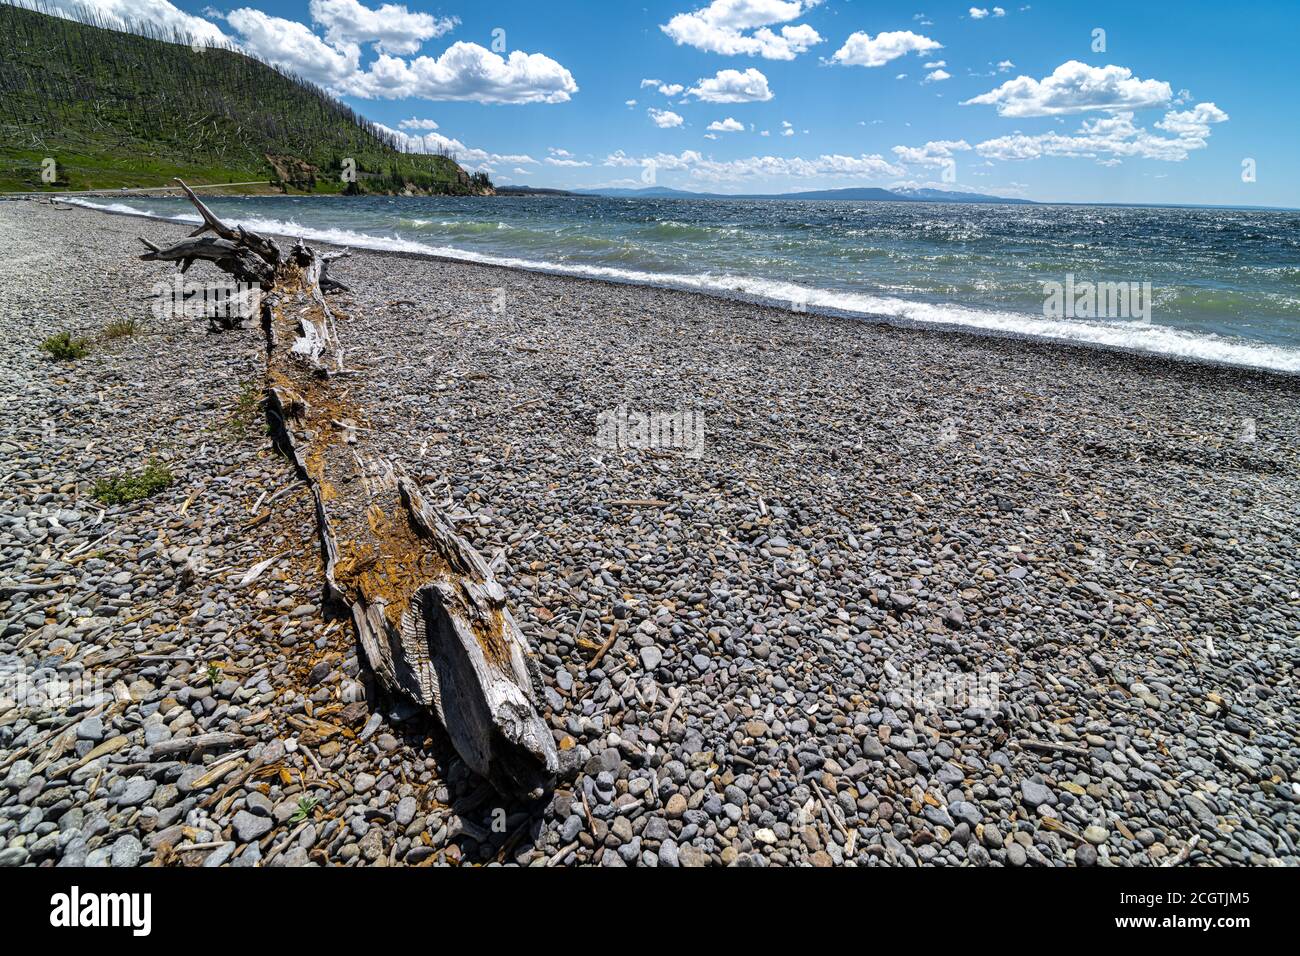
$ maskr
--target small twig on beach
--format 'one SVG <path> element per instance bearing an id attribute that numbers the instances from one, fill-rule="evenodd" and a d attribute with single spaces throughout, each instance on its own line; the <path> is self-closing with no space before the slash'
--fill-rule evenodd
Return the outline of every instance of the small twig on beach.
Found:
<path id="1" fill-rule="evenodd" d="M 661 724 L 661 736 L 668 736 L 671 720 L 675 713 L 685 693 L 682 688 L 675 688 L 672 692 L 670 703 L 666 713 Z"/>
<path id="2" fill-rule="evenodd" d="M 301 822 L 294 830 L 290 832 L 287 838 L 276 846 L 260 863 L 261 866 L 266 866 L 288 848 L 303 830 L 313 822 L 310 818 Z M 273 840 L 274 831 L 271 836 Z"/>
<path id="3" fill-rule="evenodd" d="M 1199 834 L 1195 834 L 1176 856 L 1168 859 L 1163 863 L 1163 867 L 1171 867 L 1179 865 L 1183 863 L 1188 859 L 1199 843 L 1201 838 Z"/>
<path id="4" fill-rule="evenodd" d="M 608 651 L 613 647 L 619 636 L 621 622 L 616 620 L 613 625 L 610 636 L 600 647 L 588 665 L 588 670 L 595 669 Z"/>
<path id="5" fill-rule="evenodd" d="M 298 749 L 306 756 L 318 775 L 325 776 L 324 771 L 317 759 L 309 748 L 299 738 L 298 743 Z"/>
<path id="6" fill-rule="evenodd" d="M 574 841 L 559 850 L 548 859 L 546 863 L 546 867 L 551 867 L 556 865 L 569 853 L 576 849 L 579 845 L 579 841 Z"/>
<path id="7" fill-rule="evenodd" d="M 589 803 L 585 789 L 579 789 L 580 794 L 584 810 L 584 815 L 587 822 L 588 829 L 594 831 L 594 820 L 592 816 Z"/>
<path id="8" fill-rule="evenodd" d="M 845 837 L 846 841 L 850 839 L 850 832 L 840 818 L 825 796 L 821 788 L 815 780 L 810 780 L 814 792 L 826 813 L 830 821 L 840 832 Z"/>

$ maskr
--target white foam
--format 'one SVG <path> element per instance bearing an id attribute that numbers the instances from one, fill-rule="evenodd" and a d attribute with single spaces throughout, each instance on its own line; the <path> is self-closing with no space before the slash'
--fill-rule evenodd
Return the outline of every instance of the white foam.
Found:
<path id="1" fill-rule="evenodd" d="M 117 214 L 130 215 L 151 218 L 168 218 L 156 214 L 149 210 L 142 210 L 124 203 L 95 203 L 91 201 L 77 198 L 59 199 L 60 202 Z"/>
<path id="2" fill-rule="evenodd" d="M 900 320 L 919 324 L 952 326 L 1087 345 L 1124 348 L 1173 357 L 1295 373 L 1300 373 L 1300 350 L 1157 325 L 1129 321 L 1061 320 L 1027 314 L 981 310 L 957 305 L 925 303 L 893 297 L 817 288 L 762 278 L 721 274 L 663 274 L 596 265 L 548 262 L 490 255 L 405 239 L 395 235 L 383 236 L 336 228 L 303 227 L 296 222 L 252 217 L 229 221 L 252 230 L 307 239 L 349 247 L 420 254 L 496 266 L 728 295 L 741 295 L 788 306 L 795 303 L 849 315 Z M 188 223 L 201 221 L 197 215 L 162 216 L 121 203 L 99 203 L 71 198 L 70 203 L 109 212 Z"/>

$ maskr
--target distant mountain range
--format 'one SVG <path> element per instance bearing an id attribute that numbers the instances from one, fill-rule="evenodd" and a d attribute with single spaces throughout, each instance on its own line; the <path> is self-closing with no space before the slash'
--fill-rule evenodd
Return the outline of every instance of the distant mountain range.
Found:
<path id="1" fill-rule="evenodd" d="M 567 190 L 525 186 L 496 186 L 498 195 L 567 197 L 654 198 L 708 200 L 744 199 L 753 200 L 823 200 L 1038 205 L 1045 203 L 1015 198 L 1003 198 L 985 194 L 924 188 L 898 188 L 891 190 L 876 188 L 854 188 L 782 194 L 744 195 L 701 193 L 658 187 L 642 189 Z M 1216 209 L 1235 209 L 1291 212 L 1296 210 L 1290 207 L 1235 205 L 1208 205 L 1165 203 L 1119 203 L 1064 201 L 1045 205 L 1068 205 L 1127 208 Z"/>
<path id="2" fill-rule="evenodd" d="M 547 196 L 576 197 L 577 193 L 561 189 L 542 187 L 525 186 L 505 186 L 497 187 L 496 191 L 498 195 L 507 196 Z"/>
<path id="3" fill-rule="evenodd" d="M 498 188 L 498 193 L 504 195 L 541 195 L 598 196 L 612 198 L 719 200 L 865 201 L 1003 204 L 1034 204 L 1029 200 L 998 197 L 984 194 L 928 188 L 900 188 L 891 190 L 882 188 L 862 187 L 798 192 L 782 194 L 729 194 L 694 192 L 661 187 L 651 187 L 639 189 L 596 189 L 567 191 L 520 186 Z"/>

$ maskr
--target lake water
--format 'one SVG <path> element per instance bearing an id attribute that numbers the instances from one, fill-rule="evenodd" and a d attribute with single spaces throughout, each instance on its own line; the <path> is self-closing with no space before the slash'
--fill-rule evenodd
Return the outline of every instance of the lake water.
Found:
<path id="1" fill-rule="evenodd" d="M 498 197 L 251 197 L 210 201 L 217 214 L 252 228 L 364 248 L 389 249 L 750 298 L 790 308 L 906 323 L 939 324 L 1137 350 L 1300 373 L 1300 212 L 1287 211 L 857 202 Z M 118 212 L 198 221 L 184 199 L 77 200 L 86 205 Z M 1128 309 L 1089 310 L 1085 291 L 1096 283 L 1121 283 L 1135 294 Z M 1068 288 L 1076 293 L 1066 300 L 1052 292 Z"/>

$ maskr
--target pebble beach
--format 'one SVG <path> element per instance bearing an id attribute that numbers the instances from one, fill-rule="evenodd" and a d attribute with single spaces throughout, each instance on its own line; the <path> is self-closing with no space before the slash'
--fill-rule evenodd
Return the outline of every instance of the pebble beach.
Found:
<path id="1" fill-rule="evenodd" d="M 540 801 L 505 802 L 464 767 L 435 722 L 394 710 L 376 694 L 349 621 L 323 602 L 312 496 L 270 444 L 258 409 L 265 347 L 257 323 L 214 335 L 201 320 L 156 318 L 153 288 L 173 271 L 140 261 L 139 235 L 163 244 L 188 234 L 185 226 L 28 202 L 0 204 L 0 776 L 0 866 L 418 866 L 497 863 L 530 866 L 1182 866 L 1300 865 L 1300 378 L 1111 351 L 847 320 L 698 295 L 390 253 L 360 252 L 330 268 L 352 291 L 331 298 L 368 438 L 419 480 L 494 568 L 542 671 L 542 710 L 560 749 L 561 777 Z M 689 416 L 697 443 L 601 441 L 600 421 L 630 415 Z M 95 485 L 153 463 L 174 479 L 149 499 L 107 506 Z M 86 358 L 53 362 L 38 346 L 62 330 L 93 340 Z M 102 330 L 126 316 L 140 327 L 110 340 Z"/>

